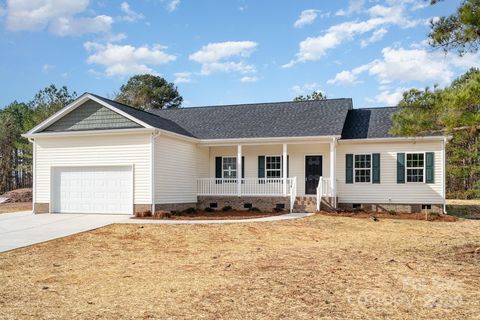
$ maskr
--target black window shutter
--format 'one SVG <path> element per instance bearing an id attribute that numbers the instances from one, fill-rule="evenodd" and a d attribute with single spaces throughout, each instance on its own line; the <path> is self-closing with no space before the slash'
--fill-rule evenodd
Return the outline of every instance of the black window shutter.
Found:
<path id="1" fill-rule="evenodd" d="M 289 176 L 289 155 L 287 155 L 287 179 Z"/>
<path id="2" fill-rule="evenodd" d="M 215 178 L 220 179 L 222 178 L 222 157 L 215 157 Z"/>
<path id="3" fill-rule="evenodd" d="M 405 183 L 405 153 L 397 153 L 397 183 Z"/>
<path id="4" fill-rule="evenodd" d="M 346 154 L 346 183 L 353 183 L 353 154 Z"/>
<path id="5" fill-rule="evenodd" d="M 241 164 L 242 176 L 241 178 L 245 178 L 245 158 L 246 157 L 242 156 Z"/>
<path id="6" fill-rule="evenodd" d="M 426 156 L 425 166 L 426 174 L 426 183 L 434 183 L 434 153 L 432 152 L 426 152 L 425 156 Z"/>
<path id="7" fill-rule="evenodd" d="M 372 156 L 372 183 L 380 184 L 380 154 L 378 153 L 373 153 Z"/>
<path id="8" fill-rule="evenodd" d="M 265 156 L 258 156 L 258 178 L 265 178 Z M 264 183 L 264 181 L 262 180 L 260 180 L 259 183 Z"/>

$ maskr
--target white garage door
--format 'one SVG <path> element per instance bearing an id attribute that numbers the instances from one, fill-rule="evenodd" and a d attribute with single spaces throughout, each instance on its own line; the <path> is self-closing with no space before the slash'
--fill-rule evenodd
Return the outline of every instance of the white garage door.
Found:
<path id="1" fill-rule="evenodd" d="M 61 167 L 53 169 L 52 186 L 52 192 L 53 212 L 60 213 L 87 213 L 110 214 L 133 214 L 133 175 L 131 166 L 113 166 L 111 167 Z"/>

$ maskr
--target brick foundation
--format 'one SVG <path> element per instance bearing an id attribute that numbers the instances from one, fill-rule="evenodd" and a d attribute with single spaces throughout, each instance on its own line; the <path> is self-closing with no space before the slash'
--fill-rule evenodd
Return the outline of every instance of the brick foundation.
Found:
<path id="1" fill-rule="evenodd" d="M 182 211 L 189 208 L 194 207 L 192 208 L 197 208 L 197 203 L 174 203 L 172 204 L 156 204 L 155 206 L 155 210 L 170 211 Z"/>
<path id="2" fill-rule="evenodd" d="M 142 213 L 146 211 L 151 211 L 152 209 L 152 205 L 150 204 L 135 204 L 134 207 L 134 213 L 140 212 Z"/>
<path id="3" fill-rule="evenodd" d="M 434 213 L 443 213 L 443 204 L 431 204 L 431 209 L 422 210 L 422 204 L 382 204 L 362 203 L 362 209 L 368 211 L 381 212 L 396 211 L 394 212 L 413 213 L 425 212 Z M 337 207 L 348 210 L 353 210 L 353 203 L 339 203 Z"/>
<path id="4" fill-rule="evenodd" d="M 50 212 L 49 207 L 49 203 L 34 203 L 33 208 L 33 212 L 36 214 L 41 214 L 48 213 Z"/>
<path id="5" fill-rule="evenodd" d="M 230 196 L 199 196 L 198 201 L 197 208 L 202 210 L 210 206 L 210 203 L 217 203 L 217 210 L 221 210 L 225 206 L 231 206 L 235 210 L 247 210 L 249 209 L 244 207 L 244 204 L 250 204 L 254 207 L 266 212 L 270 212 L 279 204 L 283 204 L 286 211 L 290 209 L 290 198 L 288 197 L 276 196 L 278 197 L 261 197 L 255 196 L 251 197 L 247 196 L 240 197 Z"/>

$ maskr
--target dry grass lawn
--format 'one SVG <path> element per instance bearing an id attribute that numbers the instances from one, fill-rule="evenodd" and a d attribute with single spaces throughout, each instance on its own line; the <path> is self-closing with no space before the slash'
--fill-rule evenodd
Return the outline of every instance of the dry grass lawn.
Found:
<path id="1" fill-rule="evenodd" d="M 0 317 L 8 319 L 282 319 L 413 319 L 480 319 L 480 252 L 474 253 L 480 245 L 480 221 L 434 222 L 383 219 L 377 223 L 363 218 L 317 216 L 284 222 L 210 225 L 116 225 L 26 248 L 0 254 Z"/>
<path id="2" fill-rule="evenodd" d="M 5 213 L 15 212 L 22 211 L 27 211 L 32 210 L 32 203 L 30 202 L 17 202 L 15 203 L 4 203 L 0 204 L 0 214 Z"/>

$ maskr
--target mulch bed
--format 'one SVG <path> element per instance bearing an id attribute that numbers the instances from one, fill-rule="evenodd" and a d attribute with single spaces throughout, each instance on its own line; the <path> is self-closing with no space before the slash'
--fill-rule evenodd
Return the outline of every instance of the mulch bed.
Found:
<path id="1" fill-rule="evenodd" d="M 237 220 L 258 218 L 274 216 L 282 215 L 288 212 L 275 212 L 271 213 L 261 212 L 237 211 L 230 211 L 226 212 L 220 211 L 215 212 L 205 212 L 187 213 L 183 213 L 166 218 L 157 216 L 151 217 L 133 217 L 132 219 L 159 220 Z"/>
<path id="2" fill-rule="evenodd" d="M 453 222 L 458 221 L 458 218 L 454 216 L 442 214 L 436 214 L 414 213 L 404 213 L 398 212 L 394 213 L 382 212 L 370 212 L 366 211 L 350 212 L 330 212 L 322 211 L 317 213 L 318 214 L 330 216 L 337 216 L 359 218 L 364 219 L 368 218 L 373 219 L 374 216 L 377 219 L 392 219 L 413 220 L 417 220 L 445 222 Z"/>

